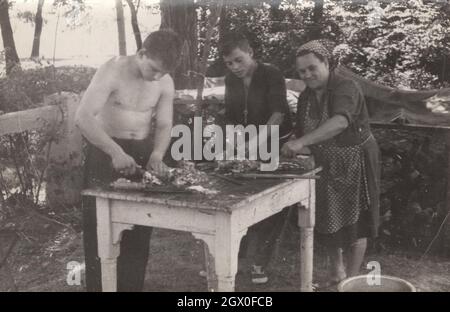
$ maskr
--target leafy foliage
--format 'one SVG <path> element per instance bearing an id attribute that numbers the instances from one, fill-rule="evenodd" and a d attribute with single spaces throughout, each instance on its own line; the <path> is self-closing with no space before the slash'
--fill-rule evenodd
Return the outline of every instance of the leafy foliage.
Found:
<path id="1" fill-rule="evenodd" d="M 36 16 L 37 15 L 30 11 L 22 11 L 24 12 L 19 12 L 17 13 L 17 17 L 22 20 L 26 23 L 34 24 L 35 18 Z"/>
<path id="2" fill-rule="evenodd" d="M 54 0 L 53 5 L 55 12 L 60 7 L 64 8 L 63 15 L 65 19 L 66 26 L 69 28 L 73 28 L 80 27 L 89 23 L 91 19 L 90 12 L 90 6 L 83 0 Z"/>
<path id="3" fill-rule="evenodd" d="M 441 11 L 441 6 L 435 2 L 430 2 L 426 4 L 422 1 L 396 1 L 392 2 L 370 1 L 365 4 L 353 4 L 349 1 L 342 1 L 343 9 L 336 6 L 331 10 L 339 22 L 343 34 L 347 34 L 340 39 L 347 45 L 341 60 L 366 77 L 394 87 L 409 89 L 420 89 L 438 87 L 450 78 L 442 65 L 447 62 L 450 38 L 448 16 Z"/>
<path id="4" fill-rule="evenodd" d="M 227 6 L 226 22 L 228 26 L 227 30 L 241 30 L 248 33 L 261 60 L 270 62 L 281 68 L 289 79 L 294 77 L 293 62 L 296 48 L 310 39 L 311 32 L 316 27 L 321 27 L 322 37 L 334 40 L 338 45 L 335 52 L 340 61 L 367 78 L 395 87 L 420 89 L 446 86 L 450 81 L 450 74 L 446 67 L 449 62 L 450 40 L 448 11 L 443 1 L 402 1 L 366 0 L 362 1 L 346 0 L 324 0 L 323 16 L 319 24 L 314 19 L 314 1 L 293 1 L 285 0 L 277 4 L 256 3 Z"/>
<path id="5" fill-rule="evenodd" d="M 9 112 L 23 110 L 33 107 L 39 106 L 43 102 L 44 96 L 63 91 L 79 93 L 85 90 L 94 74 L 95 69 L 86 67 L 63 67 L 55 68 L 50 66 L 33 69 L 13 72 L 7 77 L 0 79 L 0 111 Z"/>
<path id="6" fill-rule="evenodd" d="M 53 139 L 42 131 L 27 131 L 22 133 L 0 137 L 0 144 L 2 151 L 0 154 L 0 193 L 1 201 L 13 200 L 22 202 L 24 199 L 37 204 L 41 193 L 43 189 L 44 173 L 48 165 L 48 150 L 52 146 L 47 144 Z"/>

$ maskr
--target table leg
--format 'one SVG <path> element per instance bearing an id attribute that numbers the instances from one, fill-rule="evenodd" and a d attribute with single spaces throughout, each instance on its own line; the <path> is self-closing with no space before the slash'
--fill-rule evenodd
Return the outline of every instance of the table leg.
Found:
<path id="1" fill-rule="evenodd" d="M 298 224 L 300 228 L 300 249 L 301 253 L 300 274 L 300 290 L 303 292 L 312 292 L 313 266 L 313 246 L 314 232 L 315 216 L 314 183 L 310 191 L 312 195 L 305 205 L 298 204 L 299 213 L 298 214 Z"/>
<path id="2" fill-rule="evenodd" d="M 215 258 L 210 252 L 210 248 L 208 248 L 208 245 L 204 239 L 204 246 L 205 266 L 207 274 L 207 279 L 208 291 L 217 291 L 218 287 L 218 282 L 216 273 L 215 268 Z"/>
<path id="3" fill-rule="evenodd" d="M 220 231 L 218 234 L 219 237 L 216 236 L 215 256 L 215 267 L 217 278 L 217 290 L 221 292 L 233 292 L 235 289 L 235 277 L 237 273 L 238 269 L 238 255 L 240 242 L 243 236 L 243 234 L 236 233 L 227 237 L 220 237 Z"/>
<path id="4" fill-rule="evenodd" d="M 301 253 L 300 276 L 300 283 L 301 285 L 300 290 L 303 292 L 309 292 L 313 291 L 312 287 L 313 271 L 313 233 L 314 231 L 312 227 L 300 227 L 300 243 Z"/>
<path id="5" fill-rule="evenodd" d="M 208 276 L 208 291 L 232 292 L 235 288 L 235 277 L 238 267 L 238 255 L 240 242 L 242 238 L 246 233 L 246 230 L 238 232 L 232 230 L 226 218 L 221 223 L 218 219 L 218 224 L 222 223 L 222 226 L 216 229 L 215 235 L 193 233 L 195 237 L 204 241 L 205 243 L 205 259 Z"/>
<path id="6" fill-rule="evenodd" d="M 101 263 L 102 287 L 103 292 L 117 292 L 117 258 L 120 253 L 120 247 L 121 235 L 124 230 L 130 229 L 134 226 L 132 225 L 116 223 L 112 223 L 110 207 L 110 200 L 102 198 L 96 198 L 97 224 L 98 253 Z"/>

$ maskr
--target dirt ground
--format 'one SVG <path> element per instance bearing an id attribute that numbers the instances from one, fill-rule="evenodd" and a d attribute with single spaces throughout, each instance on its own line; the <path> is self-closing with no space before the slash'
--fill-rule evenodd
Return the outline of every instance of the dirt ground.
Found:
<path id="1" fill-rule="evenodd" d="M 67 285 L 68 263 L 75 261 L 83 263 L 82 233 L 80 227 L 68 228 L 39 217 L 28 215 L 15 222 L 21 226 L 15 229 L 19 234 L 19 240 L 8 260 L 8 264 L 0 269 L 0 291 L 59 292 L 78 292 L 84 290 L 84 271 L 81 275 L 81 285 Z M 159 229 L 155 229 L 152 236 L 150 258 L 144 290 L 148 292 L 195 291 L 207 291 L 206 279 L 198 274 L 203 268 L 203 244 L 188 233 Z M 450 259 L 427 256 L 420 262 L 421 254 L 413 254 L 402 250 L 386 251 L 376 253 L 368 252 L 366 261 L 378 261 L 381 266 L 381 273 L 406 279 L 414 285 L 418 291 L 425 292 L 435 291 L 440 292 L 450 291 Z M 251 284 L 247 261 L 243 258 L 239 263 L 239 271 L 236 278 L 236 291 L 295 292 L 300 288 L 299 269 L 299 233 L 295 227 L 291 227 L 280 246 L 278 253 L 272 260 L 269 269 L 270 279 L 267 284 L 258 286 Z M 314 279 L 320 282 L 326 278 L 327 270 L 327 260 L 320 244 L 315 244 Z M 3 250 L 7 247 L 7 237 L 3 241 Z M 360 273 L 368 273 L 367 269 Z"/>

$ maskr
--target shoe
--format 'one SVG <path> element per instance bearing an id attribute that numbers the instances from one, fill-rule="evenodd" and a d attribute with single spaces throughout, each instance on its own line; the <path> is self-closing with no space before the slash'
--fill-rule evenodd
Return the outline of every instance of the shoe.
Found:
<path id="1" fill-rule="evenodd" d="M 264 284 L 268 282 L 268 277 L 264 270 L 262 266 L 258 266 L 254 265 L 252 266 L 251 275 L 251 280 L 253 284 Z"/>
<path id="2" fill-rule="evenodd" d="M 313 283 L 313 290 L 316 291 L 330 291 L 337 290 L 337 287 L 338 285 L 343 279 L 339 280 L 330 280 L 322 282 L 317 283 Z"/>

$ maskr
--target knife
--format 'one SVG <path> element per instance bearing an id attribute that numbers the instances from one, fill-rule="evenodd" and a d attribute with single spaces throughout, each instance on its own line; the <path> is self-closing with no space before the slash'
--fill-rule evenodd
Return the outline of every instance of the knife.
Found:
<path id="1" fill-rule="evenodd" d="M 167 187 L 150 186 L 140 182 L 127 182 L 115 181 L 110 184 L 111 187 L 116 190 L 140 191 L 144 192 L 159 193 L 192 193 L 190 190 L 178 189 Z"/>
<path id="2" fill-rule="evenodd" d="M 241 173 L 239 174 L 233 174 L 236 176 L 243 178 L 251 178 L 278 179 L 318 179 L 321 177 L 316 175 L 312 175 L 286 174 L 274 174 L 254 173 Z"/>
<path id="3" fill-rule="evenodd" d="M 241 182 L 227 176 L 222 175 L 217 173 L 211 173 L 212 176 L 219 178 L 232 183 L 237 185 L 241 185 L 241 186 L 245 184 Z"/>

